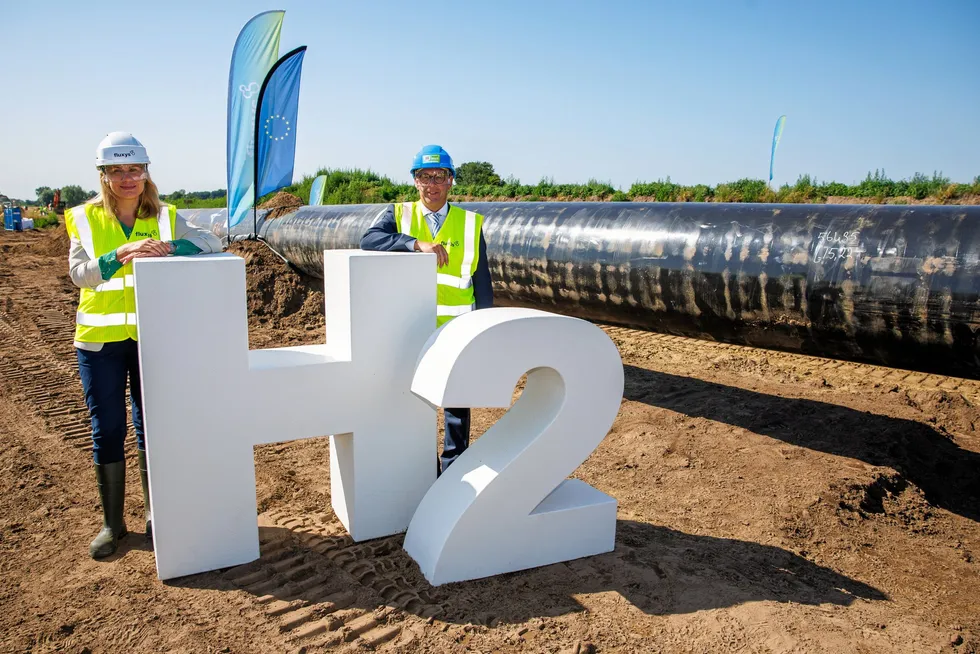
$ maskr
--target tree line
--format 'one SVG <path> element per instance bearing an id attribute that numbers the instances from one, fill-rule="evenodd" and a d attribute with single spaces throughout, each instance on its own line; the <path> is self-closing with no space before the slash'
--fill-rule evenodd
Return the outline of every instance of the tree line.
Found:
<path id="1" fill-rule="evenodd" d="M 84 191 L 79 185 L 68 185 L 60 188 L 60 200 L 67 207 L 76 206 L 97 195 L 95 191 Z M 38 206 L 46 207 L 54 202 L 55 190 L 46 186 L 42 186 L 35 189 Z"/>
<path id="2" fill-rule="evenodd" d="M 821 203 L 832 197 L 854 198 L 864 202 L 901 203 L 911 201 L 929 201 L 938 204 L 960 201 L 980 202 L 980 175 L 970 183 L 955 183 L 938 172 L 928 176 L 919 172 L 905 180 L 892 180 L 882 171 L 876 170 L 859 183 L 851 185 L 835 182 L 819 182 L 808 175 L 801 175 L 794 184 L 786 184 L 774 189 L 764 180 L 746 178 L 713 186 L 704 184 L 680 185 L 668 179 L 651 182 L 636 182 L 626 191 L 614 188 L 611 184 L 593 179 L 583 184 L 561 184 L 545 177 L 536 184 L 524 184 L 512 177 L 503 180 L 488 162 L 467 162 L 458 167 L 452 195 L 458 201 L 633 201 L 682 202 L 762 202 Z M 308 203 L 312 182 L 319 175 L 326 175 L 323 203 L 328 204 L 351 204 L 397 202 L 417 199 L 417 192 L 412 184 L 398 183 L 371 171 L 323 169 L 284 189 Z M 212 207 L 225 206 L 224 198 L 220 198 Z M 259 204 L 272 195 L 259 199 Z"/>
<path id="3" fill-rule="evenodd" d="M 936 171 L 930 176 L 918 172 L 906 180 L 892 180 L 882 171 L 869 172 L 865 179 L 853 185 L 836 182 L 819 182 L 808 175 L 801 175 L 794 184 L 786 184 L 774 189 L 764 180 L 746 178 L 713 186 L 704 184 L 683 185 L 672 182 L 669 177 L 655 182 L 635 182 L 626 192 L 608 183 L 593 179 L 583 184 L 556 183 L 550 178 L 543 178 L 536 184 L 525 184 L 513 177 L 503 179 L 489 162 L 475 161 L 461 164 L 457 169 L 453 196 L 458 200 L 568 201 L 573 200 L 606 201 L 712 202 L 760 202 L 821 203 L 832 197 L 859 198 L 863 201 L 880 203 L 930 200 L 940 204 L 980 195 L 980 175 L 970 183 L 955 183 Z M 325 175 L 324 204 L 386 203 L 417 199 L 417 192 L 412 184 L 398 183 L 368 170 L 322 169 L 283 189 L 308 203 L 312 182 L 318 175 Z M 180 190 L 161 196 L 163 200 L 182 208 L 216 208 L 226 206 L 226 190 L 190 191 Z M 94 191 L 85 192 L 77 184 L 61 188 L 61 198 L 67 207 L 78 204 L 95 195 Z M 36 189 L 37 203 L 45 207 L 52 202 L 54 191 L 44 185 Z M 274 194 L 259 199 L 259 205 Z"/>

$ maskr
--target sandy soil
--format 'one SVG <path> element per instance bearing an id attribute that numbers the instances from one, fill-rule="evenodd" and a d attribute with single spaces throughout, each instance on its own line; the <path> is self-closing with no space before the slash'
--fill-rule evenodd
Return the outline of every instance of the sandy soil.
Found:
<path id="1" fill-rule="evenodd" d="M 22 233 L 0 232 L 0 606 L 0 652 L 430 652 L 977 652 L 980 648 L 980 436 L 980 383 L 608 327 L 626 363 L 626 388 L 620 413 L 608 437 L 574 474 L 620 501 L 616 548 L 612 553 L 478 581 L 430 587 L 401 547 L 401 536 L 354 544 L 330 509 L 328 447 L 324 439 L 261 446 L 255 452 L 262 559 L 236 568 L 161 583 L 141 531 L 142 501 L 131 443 L 126 518 L 133 531 L 116 555 L 103 563 L 90 560 L 86 550 L 101 521 L 90 455 L 88 422 L 71 345 L 77 291 L 67 278 L 64 228 Z M 247 261 L 251 348 L 315 342 L 324 334 L 320 281 L 302 278 L 257 243 L 232 246 Z M 499 417 L 501 410 L 477 410 L 473 421 L 478 434 Z"/>

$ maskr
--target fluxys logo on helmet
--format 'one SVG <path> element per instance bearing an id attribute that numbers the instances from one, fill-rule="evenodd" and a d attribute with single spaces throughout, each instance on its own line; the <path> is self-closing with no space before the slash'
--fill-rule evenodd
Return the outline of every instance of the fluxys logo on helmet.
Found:
<path id="1" fill-rule="evenodd" d="M 440 163 L 440 154 L 423 154 L 422 157 L 422 164 L 433 163 Z"/>
<path id="2" fill-rule="evenodd" d="M 131 150 L 127 152 L 114 152 L 112 157 L 119 158 L 127 158 L 136 155 L 135 150 Z"/>

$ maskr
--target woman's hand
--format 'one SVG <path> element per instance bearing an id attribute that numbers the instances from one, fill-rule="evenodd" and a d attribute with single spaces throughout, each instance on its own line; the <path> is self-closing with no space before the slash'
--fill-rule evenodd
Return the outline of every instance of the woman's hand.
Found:
<path id="1" fill-rule="evenodd" d="M 147 257 L 163 257 L 171 254 L 171 248 L 170 243 L 151 238 L 125 244 L 116 249 L 116 258 L 118 262 L 124 265 L 133 259 Z"/>

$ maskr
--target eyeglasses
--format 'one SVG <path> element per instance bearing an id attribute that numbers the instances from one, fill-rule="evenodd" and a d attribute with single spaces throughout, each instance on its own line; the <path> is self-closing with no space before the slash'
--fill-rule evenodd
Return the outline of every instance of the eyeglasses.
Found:
<path id="1" fill-rule="evenodd" d="M 417 174 L 415 177 L 416 181 L 424 185 L 432 185 L 430 184 L 440 185 L 444 184 L 450 179 L 450 175 L 446 172 L 437 172 L 439 173 L 421 174 Z"/>
<path id="2" fill-rule="evenodd" d="M 104 169 L 105 176 L 112 181 L 121 182 L 119 181 L 130 180 L 138 181 L 148 178 L 148 173 L 144 168 L 140 167 L 127 168 L 115 167 Z"/>

